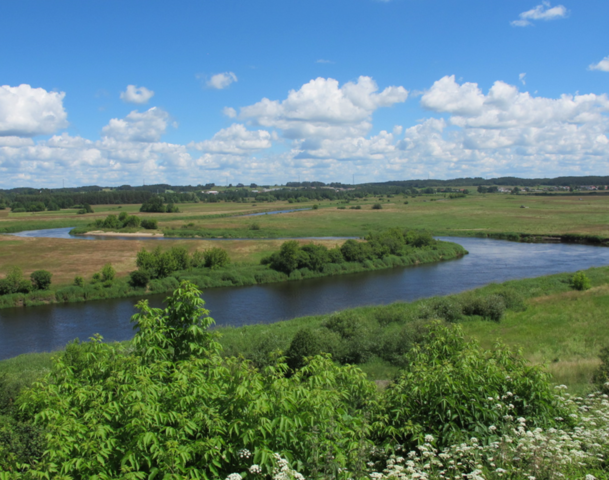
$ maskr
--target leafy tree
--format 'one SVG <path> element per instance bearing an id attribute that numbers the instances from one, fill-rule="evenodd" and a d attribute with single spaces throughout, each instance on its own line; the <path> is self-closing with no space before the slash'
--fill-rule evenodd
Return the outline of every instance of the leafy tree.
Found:
<path id="1" fill-rule="evenodd" d="M 134 215 L 132 216 L 128 216 L 123 222 L 123 228 L 136 228 L 140 226 L 141 222 L 140 218 Z"/>
<path id="2" fill-rule="evenodd" d="M 28 467 L 33 478 L 152 478 L 159 474 L 166 479 L 199 478 L 210 479 L 225 478 L 231 473 L 243 471 L 253 462 L 259 465 L 265 475 L 271 474 L 274 466 L 273 452 L 299 460 L 299 471 L 312 477 L 329 478 L 339 469 L 364 470 L 363 453 L 373 447 L 369 439 L 371 429 L 363 413 L 377 398 L 376 388 L 357 367 L 337 367 L 327 357 L 316 357 L 290 377 L 286 378 L 287 364 L 273 364 L 261 373 L 242 359 L 221 357 L 219 345 L 208 328 L 213 322 L 196 287 L 184 281 L 169 299 L 165 309 L 150 308 L 146 300 L 137 304 L 140 312 L 133 317 L 137 332 L 129 348 L 116 344 L 104 344 L 99 336 L 87 343 L 73 343 L 56 358 L 52 371 L 43 381 L 24 393 L 20 401 L 23 418 L 36 418 L 37 427 L 45 429 L 47 442 L 44 455 Z M 251 460 L 243 459 L 242 448 L 251 451 Z"/>
<path id="3" fill-rule="evenodd" d="M 0 295 L 20 293 L 27 293 L 31 291 L 32 285 L 30 281 L 26 280 L 23 276 L 22 270 L 18 267 L 13 267 L 6 277 L 6 278 L 0 281 Z"/>
<path id="4" fill-rule="evenodd" d="M 158 196 L 155 196 L 150 199 L 141 206 L 140 212 L 149 212 L 166 213 L 166 207 L 164 206 L 162 198 Z"/>
<path id="5" fill-rule="evenodd" d="M 271 268 L 289 274 L 294 270 L 298 268 L 300 247 L 299 243 L 294 240 L 289 240 L 291 241 L 284 242 L 280 248 L 280 251 L 272 256 L 271 263 Z"/>
<path id="6" fill-rule="evenodd" d="M 163 252 L 161 247 L 156 247 L 152 252 L 148 252 L 146 249 L 142 249 L 137 255 L 136 260 L 136 264 L 141 271 L 145 271 L 151 279 L 164 278 L 180 268 L 175 258 L 170 251 Z"/>
<path id="7" fill-rule="evenodd" d="M 33 272 L 30 276 L 31 282 L 33 286 L 34 290 L 47 290 L 51 284 L 51 280 L 52 274 L 45 270 L 38 270 Z"/>
<path id="8" fill-rule="evenodd" d="M 150 276 L 148 272 L 144 271 L 137 270 L 130 273 L 130 278 L 129 282 L 131 286 L 136 288 L 141 287 L 145 288 L 148 284 L 150 280 Z"/>
<path id="9" fill-rule="evenodd" d="M 330 262 L 330 257 L 327 248 L 322 245 L 308 244 L 301 247 L 301 252 L 305 253 L 306 257 L 299 259 L 299 268 L 307 268 L 313 271 L 321 272 L 326 264 Z"/>
<path id="10" fill-rule="evenodd" d="M 116 270 L 114 269 L 110 263 L 106 264 L 105 264 L 101 271 L 101 280 L 104 282 L 110 282 L 114 280 L 116 274 Z"/>

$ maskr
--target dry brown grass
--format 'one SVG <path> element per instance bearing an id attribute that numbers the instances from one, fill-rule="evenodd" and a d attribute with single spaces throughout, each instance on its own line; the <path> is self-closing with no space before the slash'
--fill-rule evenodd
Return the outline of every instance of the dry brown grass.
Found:
<path id="1" fill-rule="evenodd" d="M 600 285 L 602 286 L 595 287 L 585 291 L 576 291 L 576 290 L 564 292 L 557 294 L 549 295 L 530 299 L 529 302 L 532 305 L 539 305 L 547 303 L 555 303 L 564 300 L 570 300 L 574 301 L 583 298 L 581 297 L 605 296 L 609 295 L 609 285 Z"/>
<path id="2" fill-rule="evenodd" d="M 26 238 L 0 235 L 0 275 L 4 276 L 16 265 L 27 275 L 36 270 L 43 269 L 50 271 L 53 275 L 53 284 L 71 284 L 76 275 L 89 278 L 107 263 L 111 263 L 116 270 L 118 276 L 124 276 L 136 269 L 136 255 L 143 247 L 150 251 L 158 246 L 165 250 L 177 245 L 184 246 L 190 252 L 218 247 L 227 250 L 232 262 L 258 263 L 261 258 L 279 249 L 284 240 L 249 240 L 245 241 L 231 240 L 222 241 L 204 240 L 166 240 L 160 241 L 138 240 L 90 240 L 35 238 Z M 327 240 L 316 242 L 331 247 L 342 244 L 342 241 Z M 299 243 L 310 243 L 310 241 L 303 240 Z"/>

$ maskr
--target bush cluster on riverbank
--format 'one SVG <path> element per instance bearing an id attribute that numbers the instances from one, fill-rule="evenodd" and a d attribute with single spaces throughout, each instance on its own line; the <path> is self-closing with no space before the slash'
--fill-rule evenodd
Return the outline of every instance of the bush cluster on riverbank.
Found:
<path id="1" fill-rule="evenodd" d="M 280 357 L 261 370 L 244 359 L 224 355 L 209 327 L 212 323 L 195 287 L 182 282 L 164 309 L 150 309 L 145 301 L 140 304 L 140 313 L 132 318 L 139 328 L 130 345 L 105 344 L 99 337 L 88 343 L 74 343 L 58 356 L 45 379 L 11 398 L 0 394 L 0 479 L 25 479 L 52 477 L 148 478 L 161 473 L 172 478 L 309 478 L 313 479 L 454 478 L 582 478 L 585 474 L 606 475 L 607 437 L 609 433 L 609 406 L 606 396 L 570 400 L 554 391 L 544 370 L 529 366 L 519 354 L 501 345 L 487 351 L 464 337 L 459 327 L 433 323 L 408 353 L 406 365 L 385 390 L 379 391 L 356 366 L 338 366 L 325 355 L 310 357 L 297 367 L 291 367 Z"/>
<path id="2" fill-rule="evenodd" d="M 347 262 L 374 265 L 375 261 L 400 262 L 400 258 L 408 258 L 419 253 L 437 251 L 441 246 L 441 242 L 434 240 L 430 233 L 393 228 L 377 233 L 371 233 L 365 238 L 365 242 L 358 242 L 354 240 L 348 240 L 340 247 L 329 249 L 322 245 L 308 244 L 301 247 L 297 241 L 289 241 L 284 243 L 279 251 L 261 260 L 262 265 L 269 265 L 272 269 L 290 275 L 297 270 L 303 271 L 320 272 L 338 270 L 341 264 Z"/>

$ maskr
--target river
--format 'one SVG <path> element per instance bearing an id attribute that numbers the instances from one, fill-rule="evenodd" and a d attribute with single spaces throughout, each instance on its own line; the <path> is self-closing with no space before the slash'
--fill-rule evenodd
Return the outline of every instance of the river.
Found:
<path id="1" fill-rule="evenodd" d="M 609 265 L 609 248 L 568 244 L 529 244 L 477 238 L 463 238 L 447 237 L 442 239 L 462 244 L 470 253 L 461 259 L 432 264 L 292 282 L 243 287 L 209 289 L 202 295 L 218 326 L 239 326 L 248 324 L 269 323 L 301 316 L 327 313 L 352 307 L 373 304 L 386 304 L 397 301 L 410 301 L 420 298 L 455 293 L 495 282 L 580 270 L 595 266 Z M 137 298 L 129 298 L 0 310 L 0 359 L 9 358 L 23 353 L 58 349 L 75 338 L 86 339 L 99 332 L 107 341 L 118 341 L 132 338 L 133 332 L 130 321 Z M 152 306 L 162 306 L 163 296 L 147 296 Z"/>

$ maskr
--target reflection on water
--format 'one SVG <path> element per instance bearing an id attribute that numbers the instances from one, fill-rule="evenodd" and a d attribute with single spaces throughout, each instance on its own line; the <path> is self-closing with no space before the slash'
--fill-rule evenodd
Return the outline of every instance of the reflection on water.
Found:
<path id="1" fill-rule="evenodd" d="M 462 245 L 471 253 L 460 259 L 415 267 L 400 268 L 292 282 L 246 287 L 208 289 L 203 295 L 207 306 L 218 325 L 241 325 L 274 322 L 301 316 L 326 313 L 351 307 L 372 304 L 386 304 L 396 301 L 409 301 L 420 298 L 454 293 L 491 283 L 563 272 L 572 272 L 594 266 L 609 265 L 609 248 L 562 244 L 529 244 L 477 238 L 442 238 Z M 98 332 L 108 341 L 131 339 L 133 331 L 129 320 L 135 309 L 136 298 L 104 300 L 83 303 L 0 310 L 0 358 L 9 358 L 24 352 L 53 350 L 61 347 L 75 338 L 86 339 Z M 147 297 L 153 306 L 161 306 L 164 295 Z"/>

